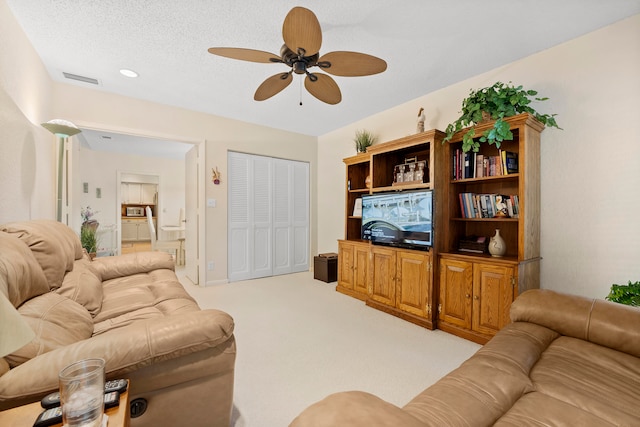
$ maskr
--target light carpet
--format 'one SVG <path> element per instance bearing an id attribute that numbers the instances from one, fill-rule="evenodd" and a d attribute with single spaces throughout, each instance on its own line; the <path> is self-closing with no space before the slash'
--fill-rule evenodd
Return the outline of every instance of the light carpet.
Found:
<path id="1" fill-rule="evenodd" d="M 286 427 L 304 408 L 332 393 L 349 390 L 360 390 L 372 393 L 398 406 L 403 406 L 418 393 L 458 366 L 481 347 L 477 344 L 437 330 L 431 331 L 366 306 L 363 302 L 336 292 L 335 285 L 313 279 L 312 271 L 201 288 L 192 284 L 179 269 L 177 273 L 188 292 L 197 300 L 201 308 L 215 308 L 227 312 L 234 318 L 237 347 L 234 400 L 233 427 Z"/>

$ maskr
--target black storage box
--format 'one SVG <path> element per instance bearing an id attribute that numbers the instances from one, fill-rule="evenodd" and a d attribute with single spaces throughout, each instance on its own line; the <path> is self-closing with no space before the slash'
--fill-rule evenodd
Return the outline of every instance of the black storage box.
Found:
<path id="1" fill-rule="evenodd" d="M 314 279 L 320 280 L 328 283 L 337 281 L 337 267 L 338 255 L 335 253 L 324 253 L 314 257 Z"/>

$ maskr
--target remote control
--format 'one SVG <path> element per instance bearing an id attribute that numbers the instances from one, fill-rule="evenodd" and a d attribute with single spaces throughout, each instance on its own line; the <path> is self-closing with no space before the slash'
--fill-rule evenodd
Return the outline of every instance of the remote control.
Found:
<path id="1" fill-rule="evenodd" d="M 38 417 L 33 425 L 35 427 L 45 427 L 61 423 L 62 421 L 62 410 L 59 406 L 54 408 L 48 409 L 42 412 Z"/>
<path id="2" fill-rule="evenodd" d="M 104 408 L 107 409 L 113 407 L 119 406 L 119 402 L 120 394 L 117 390 L 112 392 L 108 393 L 105 394 L 104 399 Z"/>
<path id="3" fill-rule="evenodd" d="M 116 380 L 110 380 L 105 382 L 105 394 L 110 393 L 116 391 L 119 393 L 121 393 L 127 389 L 128 384 L 127 380 L 123 379 Z M 60 406 L 60 395 L 59 390 L 58 392 L 54 392 L 44 397 L 41 401 L 41 406 L 46 409 L 54 408 Z"/>
<path id="4" fill-rule="evenodd" d="M 60 405 L 60 392 L 58 391 L 59 392 L 54 392 L 44 397 L 41 401 L 41 406 L 46 409 L 50 409 L 52 408 L 59 407 Z"/>
<path id="5" fill-rule="evenodd" d="M 124 379 L 119 379 L 115 380 L 110 380 L 105 382 L 105 393 L 109 393 L 115 391 L 121 393 L 127 389 L 128 382 Z"/>

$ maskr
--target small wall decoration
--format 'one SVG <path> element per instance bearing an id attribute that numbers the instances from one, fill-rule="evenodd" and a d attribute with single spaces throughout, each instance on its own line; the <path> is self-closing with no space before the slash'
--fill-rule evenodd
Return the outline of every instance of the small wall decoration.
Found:
<path id="1" fill-rule="evenodd" d="M 215 185 L 219 185 L 221 181 L 221 175 L 216 166 L 215 170 L 213 167 L 212 170 L 212 181 Z"/>
<path id="2" fill-rule="evenodd" d="M 83 193 L 88 193 L 89 191 L 89 186 L 88 182 L 83 182 Z"/>

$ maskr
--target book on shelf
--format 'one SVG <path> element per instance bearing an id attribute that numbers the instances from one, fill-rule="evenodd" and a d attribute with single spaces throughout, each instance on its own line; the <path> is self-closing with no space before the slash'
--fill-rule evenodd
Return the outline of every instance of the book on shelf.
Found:
<path id="1" fill-rule="evenodd" d="M 504 150 L 500 150 L 500 154 L 502 161 L 503 174 L 506 175 L 518 173 L 518 153 Z"/>
<path id="2" fill-rule="evenodd" d="M 458 250 L 462 252 L 477 253 L 479 254 L 488 252 L 489 239 L 484 236 L 465 236 L 460 239 L 458 243 Z"/>
<path id="3" fill-rule="evenodd" d="M 487 177 L 509 175 L 518 173 L 518 153 L 505 150 L 499 150 L 498 156 L 490 156 L 479 153 L 471 152 L 464 153 L 461 149 L 457 149 L 453 152 L 452 159 L 452 179 L 455 180 Z"/>
<path id="4" fill-rule="evenodd" d="M 462 218 L 473 219 L 504 217 L 519 218 L 519 212 L 518 195 L 482 194 L 463 192 L 459 194 L 459 198 L 461 214 Z"/>

